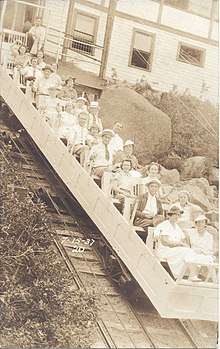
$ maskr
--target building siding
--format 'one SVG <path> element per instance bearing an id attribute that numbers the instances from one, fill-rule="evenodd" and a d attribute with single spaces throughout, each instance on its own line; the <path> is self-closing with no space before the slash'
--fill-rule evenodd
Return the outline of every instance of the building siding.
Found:
<path id="1" fill-rule="evenodd" d="M 69 49 L 67 53 L 69 57 L 68 56 L 67 61 L 73 61 L 74 64 L 79 68 L 83 69 L 83 70 L 92 72 L 98 75 L 100 67 L 100 63 L 96 62 L 89 58 L 85 57 L 73 50 Z M 103 46 L 104 41 L 105 29 L 106 25 L 107 15 L 106 13 L 99 10 L 93 9 L 83 5 L 76 3 L 74 9 L 80 10 L 94 15 L 99 17 L 98 23 L 98 28 L 97 35 L 96 44 L 100 46 Z M 98 60 L 101 61 L 102 55 L 102 51 L 103 50 L 96 48 L 93 57 Z"/>
<path id="2" fill-rule="evenodd" d="M 165 91 L 169 91 L 173 85 L 177 85 L 179 92 L 189 88 L 192 94 L 199 96 L 203 79 L 210 88 L 207 93 L 206 97 L 216 102 L 218 97 L 218 82 L 216 78 L 218 63 L 218 49 L 217 47 L 179 36 L 174 33 L 167 32 L 135 23 L 119 18 L 115 18 L 113 33 L 111 41 L 110 51 L 107 69 L 107 76 L 111 77 L 111 68 L 115 68 L 120 79 L 132 82 L 139 80 L 144 76 L 152 84 L 156 83 L 159 90 Z M 132 38 L 133 28 L 140 29 L 156 35 L 153 56 L 151 73 L 147 71 L 134 67 L 128 66 Z M 206 49 L 205 63 L 204 68 L 182 62 L 176 60 L 178 47 L 179 42 L 183 42 L 197 47 Z"/>
<path id="3" fill-rule="evenodd" d="M 162 28 L 157 22 L 159 7 L 159 2 L 148 0 L 122 0 L 117 3 L 117 13 L 119 16 L 115 17 L 110 45 L 109 55 L 106 70 L 106 77 L 110 78 L 112 72 L 112 68 L 115 68 L 120 79 L 135 82 L 144 76 L 152 84 L 156 84 L 157 89 L 164 91 L 169 91 L 173 85 L 177 85 L 179 92 L 189 88 L 193 95 L 199 96 L 203 81 L 210 87 L 205 97 L 214 102 L 218 102 L 218 82 L 217 78 L 218 70 L 218 47 L 208 43 L 208 37 L 210 21 L 206 18 L 184 11 L 182 11 L 170 6 L 164 6 L 161 19 L 161 25 L 167 26 Z M 151 33 L 155 35 L 155 43 L 154 47 L 151 72 L 129 66 L 129 61 L 131 46 L 133 28 L 138 29 Z M 55 57 L 58 47 L 59 30 L 65 31 L 66 22 L 68 13 L 69 1 L 63 1 L 46 0 L 46 7 L 51 10 L 49 22 L 46 13 L 44 16 L 44 24 L 49 23 L 48 36 L 49 41 L 46 45 L 46 50 L 53 51 Z M 200 67 L 182 62 L 176 60 L 179 42 L 182 42 L 206 50 L 205 61 L 204 67 Z M 106 25 L 107 13 L 98 8 L 94 8 L 75 2 L 74 8 L 98 16 L 99 18 L 96 44 L 103 47 Z M 99 75 L 100 64 L 72 50 L 67 50 L 67 61 L 73 63 L 76 67 Z M 218 22 L 214 22 L 211 40 L 218 40 Z M 108 5 L 109 0 L 92 0 L 91 2 L 97 5 Z M 102 57 L 102 50 L 95 49 L 94 57 L 99 61 Z M 120 17 L 120 13 L 125 14 L 125 18 Z M 175 32 L 175 29 L 183 32 L 182 36 L 180 32 Z M 133 16 L 134 20 L 130 19 L 129 15 Z M 139 23 L 135 22 L 135 15 Z M 55 40 L 56 44 L 49 42 Z M 171 29 L 165 31 L 166 27 Z M 63 24 L 62 21 L 62 12 L 63 14 Z M 63 45 L 63 39 L 60 44 Z"/>

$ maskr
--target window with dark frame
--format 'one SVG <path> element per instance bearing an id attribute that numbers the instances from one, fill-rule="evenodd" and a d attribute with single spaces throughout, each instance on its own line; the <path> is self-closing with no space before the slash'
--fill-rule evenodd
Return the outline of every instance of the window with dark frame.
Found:
<path id="1" fill-rule="evenodd" d="M 171 5 L 177 8 L 183 9 L 187 10 L 188 9 L 189 1 L 190 0 L 164 0 L 164 4 L 169 5 Z"/>
<path id="2" fill-rule="evenodd" d="M 152 52 L 154 36 L 150 34 L 141 32 L 135 30 L 134 32 L 132 50 L 131 54 L 130 65 L 150 71 L 151 69 L 152 56 Z"/>
<path id="3" fill-rule="evenodd" d="M 77 12 L 76 15 L 74 30 L 73 35 L 73 40 L 71 46 L 74 49 L 84 52 L 88 54 L 92 54 L 94 53 L 94 49 L 92 45 L 95 43 L 95 35 L 97 22 L 97 18 L 90 15 L 79 12 Z"/>
<path id="4" fill-rule="evenodd" d="M 203 65 L 204 67 L 205 50 L 197 48 L 192 46 L 188 46 L 187 44 L 181 44 L 180 43 L 179 48 L 177 59 L 178 60 L 185 63 L 194 65 L 202 67 Z"/>

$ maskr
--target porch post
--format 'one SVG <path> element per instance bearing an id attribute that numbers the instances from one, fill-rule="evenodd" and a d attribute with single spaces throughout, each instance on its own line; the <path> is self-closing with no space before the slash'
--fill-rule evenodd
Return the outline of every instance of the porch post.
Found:
<path id="1" fill-rule="evenodd" d="M 75 2 L 75 0 L 69 0 L 69 7 L 68 12 L 67 19 L 64 36 L 68 38 L 71 38 L 73 35 L 72 31 L 73 31 L 72 25 L 74 8 Z M 63 47 L 62 52 L 63 54 L 67 54 L 68 49 L 70 44 L 70 40 L 64 39 Z M 61 59 L 65 61 L 66 60 L 65 56 L 62 56 Z"/>
<path id="2" fill-rule="evenodd" d="M 114 20 L 116 11 L 117 1 L 118 0 L 110 0 L 109 5 L 107 17 L 105 33 L 103 49 L 102 54 L 100 70 L 99 74 L 100 78 L 105 78 L 106 72 L 107 64 L 109 53 L 111 39 L 113 28 Z"/>

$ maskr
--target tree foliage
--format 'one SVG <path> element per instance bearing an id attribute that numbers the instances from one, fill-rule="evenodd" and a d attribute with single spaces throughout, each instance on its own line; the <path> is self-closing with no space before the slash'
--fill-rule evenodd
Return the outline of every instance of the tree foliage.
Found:
<path id="1" fill-rule="evenodd" d="M 179 93 L 176 86 L 173 87 L 173 90 L 168 93 L 163 93 L 153 89 L 145 79 L 141 79 L 139 83 L 138 81 L 132 88 L 149 100 L 151 104 L 165 113 L 170 117 L 172 130 L 172 139 L 170 148 L 168 154 L 157 160 L 169 167 L 170 163 L 178 165 L 180 164 L 180 159 L 183 159 L 194 156 L 206 156 L 210 165 L 215 166 L 218 164 L 218 142 L 217 138 L 218 132 L 218 107 L 210 103 L 209 101 L 190 95 L 189 90 L 186 90 L 184 94 Z M 174 154 L 174 158 L 171 157 L 170 154 Z"/>
<path id="2" fill-rule="evenodd" d="M 30 348 L 36 347 L 43 348 L 53 347 L 62 348 L 84 347 L 89 345 L 90 335 L 94 329 L 97 314 L 96 295 L 92 292 L 87 292 L 77 289 L 73 276 L 69 274 L 63 262 L 55 249 L 50 236 L 52 227 L 47 215 L 44 205 L 38 198 L 34 200 L 28 188 L 28 194 L 21 199 L 11 188 L 11 184 L 21 187 L 27 187 L 28 183 L 19 170 L 19 166 L 9 159 L 4 158 L 7 151 L 3 151 L 0 164 L 1 231 L 0 236 L 0 256 L 1 260 L 0 269 L 1 276 L 0 285 L 0 310 L 1 318 L 0 322 L 1 340 L 1 345 L 5 347 Z"/>

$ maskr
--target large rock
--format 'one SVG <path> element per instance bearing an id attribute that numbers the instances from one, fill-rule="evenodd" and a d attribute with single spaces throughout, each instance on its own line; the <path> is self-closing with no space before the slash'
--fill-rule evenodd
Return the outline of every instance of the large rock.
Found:
<path id="1" fill-rule="evenodd" d="M 191 179 L 186 182 L 184 182 L 193 186 L 197 186 L 202 190 L 204 194 L 210 198 L 212 197 L 212 191 L 208 181 L 206 178 L 193 178 Z"/>
<path id="2" fill-rule="evenodd" d="M 112 128 L 115 121 L 120 120 L 123 124 L 123 130 L 122 137 L 124 141 L 130 139 L 135 142 L 135 153 L 139 160 L 143 164 L 148 164 L 152 160 L 166 153 L 171 143 L 171 123 L 170 119 L 166 114 L 152 106 L 145 98 L 133 90 L 127 87 L 117 86 L 107 87 L 103 93 L 100 100 L 100 104 L 101 108 L 100 115 L 102 119 L 104 127 L 108 128 Z"/>
<path id="3" fill-rule="evenodd" d="M 212 184 L 218 186 L 219 178 L 219 169 L 216 167 L 212 167 L 210 170 L 208 175 L 208 179 L 211 185 Z"/>
<path id="4" fill-rule="evenodd" d="M 178 185 L 176 189 L 170 194 L 169 193 L 168 199 L 172 202 L 174 202 L 178 200 L 178 195 L 180 190 L 186 190 L 190 193 L 191 197 L 190 202 L 201 207 L 205 212 L 207 212 L 213 209 L 213 207 L 210 201 L 210 197 L 209 196 L 205 194 L 204 189 L 203 189 L 194 183 L 190 183 L 190 180 L 186 182 L 178 183 Z"/>
<path id="5" fill-rule="evenodd" d="M 195 156 L 187 159 L 185 161 L 182 167 L 181 174 L 181 179 L 198 178 L 203 177 L 203 175 L 206 169 L 206 157 L 200 156 Z"/>
<path id="6" fill-rule="evenodd" d="M 161 165 L 160 178 L 161 182 L 164 183 L 168 184 L 173 185 L 179 181 L 180 181 L 180 175 L 178 171 L 179 170 L 174 169 L 170 170 L 167 169 L 162 166 Z"/>

